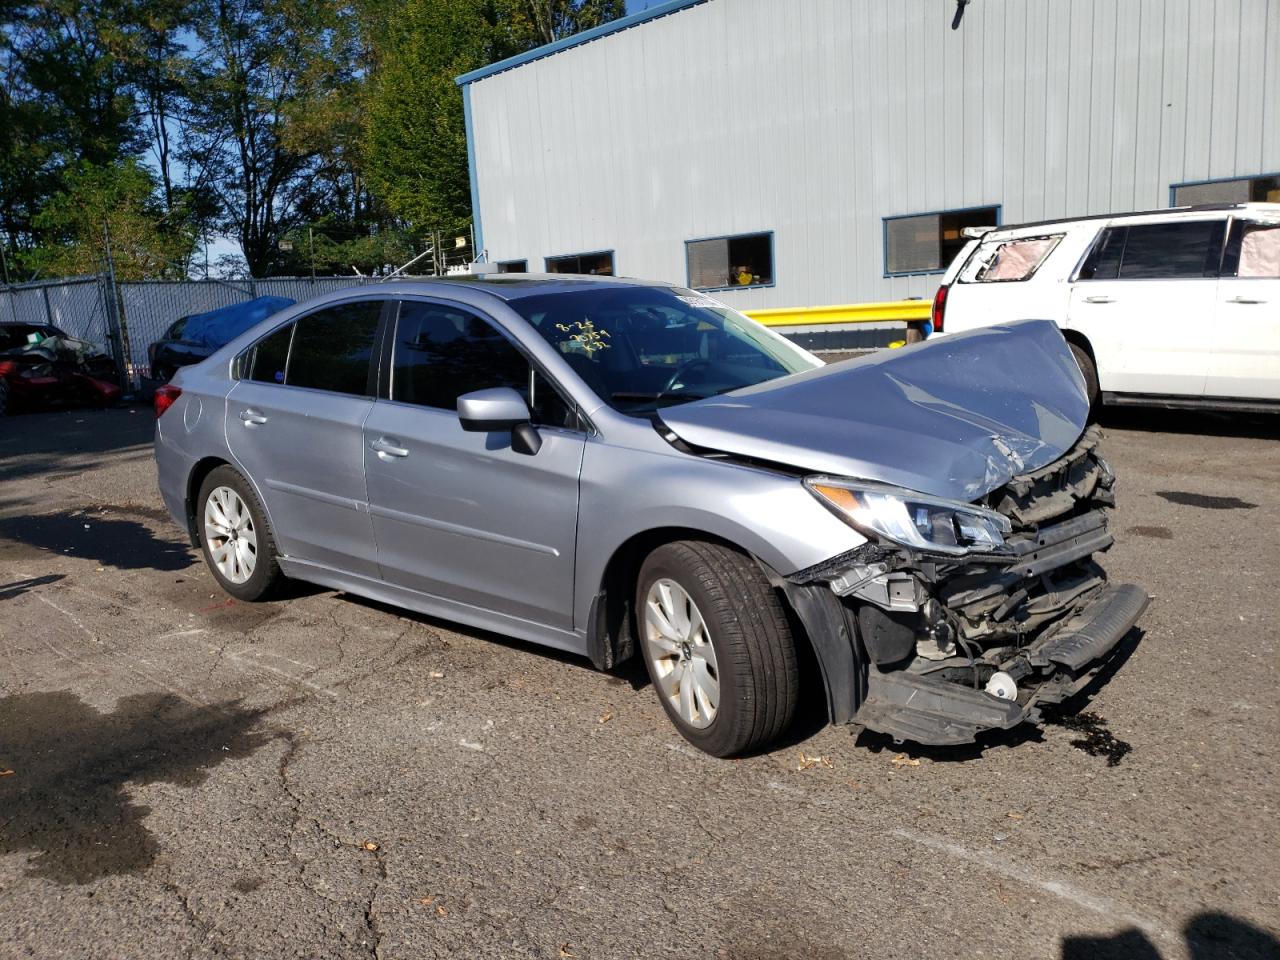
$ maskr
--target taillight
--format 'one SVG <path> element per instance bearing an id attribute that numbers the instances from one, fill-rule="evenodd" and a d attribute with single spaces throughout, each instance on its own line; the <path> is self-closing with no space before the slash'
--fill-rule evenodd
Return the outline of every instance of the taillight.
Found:
<path id="1" fill-rule="evenodd" d="M 932 303 L 931 318 L 933 332 L 943 332 L 944 317 L 948 286 L 944 284 L 939 286 Z"/>
<path id="2" fill-rule="evenodd" d="M 154 407 L 156 418 L 160 417 L 175 403 L 182 393 L 181 387 L 170 384 L 165 384 L 156 388 L 154 396 Z"/>

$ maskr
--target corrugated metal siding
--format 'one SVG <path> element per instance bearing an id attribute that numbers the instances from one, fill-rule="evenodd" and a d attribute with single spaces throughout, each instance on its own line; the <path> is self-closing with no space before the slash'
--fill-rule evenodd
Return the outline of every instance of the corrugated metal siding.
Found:
<path id="1" fill-rule="evenodd" d="M 472 83 L 474 150 L 485 245 L 492 260 L 528 259 L 533 270 L 549 255 L 613 249 L 618 273 L 685 282 L 684 240 L 766 230 L 775 232 L 775 287 L 721 294 L 743 308 L 930 297 L 937 276 L 884 278 L 882 217 L 998 203 L 1007 222 L 1166 206 L 1171 183 L 1280 171 L 1280 0 L 986 0 L 968 5 L 960 30 L 950 31 L 954 0 L 713 0 Z"/>

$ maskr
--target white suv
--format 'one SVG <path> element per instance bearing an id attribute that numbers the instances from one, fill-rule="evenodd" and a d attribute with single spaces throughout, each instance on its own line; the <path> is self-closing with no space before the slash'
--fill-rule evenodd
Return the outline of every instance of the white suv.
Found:
<path id="1" fill-rule="evenodd" d="M 1076 355 L 1095 402 L 1280 411 L 1280 203 L 1250 203 L 1183 208 L 994 228 L 969 241 L 948 269 L 933 302 L 934 333 L 959 331 L 1026 318 L 1051 318 L 1058 324 Z"/>

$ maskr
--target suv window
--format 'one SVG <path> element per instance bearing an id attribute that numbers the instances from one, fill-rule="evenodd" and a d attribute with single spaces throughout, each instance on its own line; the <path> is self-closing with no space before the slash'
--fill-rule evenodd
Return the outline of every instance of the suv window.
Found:
<path id="1" fill-rule="evenodd" d="M 290 323 L 278 329 L 254 344 L 245 356 L 245 375 L 247 379 L 259 382 L 283 384 L 294 323 Z"/>
<path id="2" fill-rule="evenodd" d="M 1225 232 L 1225 220 L 1202 220 L 1198 221 L 1176 221 L 1106 228 L 1081 267 L 1078 280 L 1214 278 L 1218 276 Z"/>
<path id="3" fill-rule="evenodd" d="M 405 300 L 401 305 L 392 356 L 391 400 L 456 412 L 457 397 L 473 391 L 496 387 L 509 387 L 518 390 L 530 405 L 534 423 L 578 429 L 576 414 L 555 388 L 505 336 L 486 320 L 455 306 Z"/>
<path id="4" fill-rule="evenodd" d="M 297 320 L 286 375 L 286 385 L 360 396 L 370 395 L 370 364 L 383 300 L 364 300 L 323 309 Z"/>

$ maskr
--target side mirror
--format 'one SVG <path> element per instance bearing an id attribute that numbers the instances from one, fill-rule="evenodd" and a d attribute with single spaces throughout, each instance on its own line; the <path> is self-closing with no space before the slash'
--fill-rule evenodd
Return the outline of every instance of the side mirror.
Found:
<path id="1" fill-rule="evenodd" d="M 541 437 L 530 421 L 531 415 L 527 404 L 522 396 L 512 388 L 500 387 L 476 391 L 457 397 L 457 412 L 462 428 L 470 432 L 501 432 L 510 431 L 512 435 L 512 449 L 516 452 L 532 455 L 537 453 L 541 445 Z"/>

